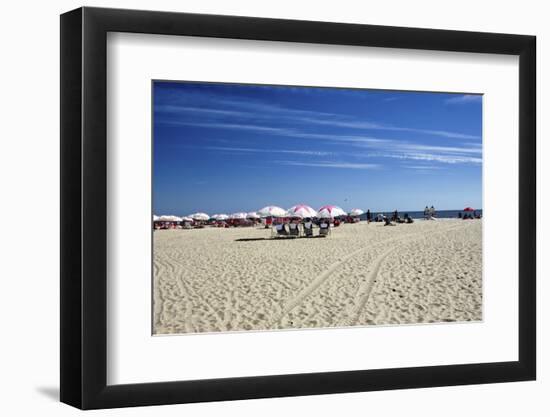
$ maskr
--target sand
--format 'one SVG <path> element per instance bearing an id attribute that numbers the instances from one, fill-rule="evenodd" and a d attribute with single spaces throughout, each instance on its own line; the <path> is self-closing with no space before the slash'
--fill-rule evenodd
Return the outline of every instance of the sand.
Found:
<path id="1" fill-rule="evenodd" d="M 466 321 L 482 320 L 482 220 L 439 220 L 385 227 L 380 223 L 345 224 L 333 229 L 329 238 L 270 239 L 270 231 L 262 228 L 251 228 L 172 230 L 154 232 L 153 305 L 153 329 L 155 334 L 332 327 Z"/>

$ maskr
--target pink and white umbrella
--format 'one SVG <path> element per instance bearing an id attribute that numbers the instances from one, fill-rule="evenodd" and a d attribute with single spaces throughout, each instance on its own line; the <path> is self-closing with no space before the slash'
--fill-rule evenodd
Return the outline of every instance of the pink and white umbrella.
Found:
<path id="1" fill-rule="evenodd" d="M 266 206 L 259 210 L 258 210 L 257 214 L 261 217 L 284 217 L 288 214 L 287 213 L 283 208 L 276 206 Z"/>
<path id="2" fill-rule="evenodd" d="M 206 221 L 210 219 L 210 217 L 208 214 L 200 212 L 196 213 L 194 213 L 188 216 L 189 217 L 190 217 L 194 220 L 202 221 Z"/>
<path id="3" fill-rule="evenodd" d="M 347 214 L 344 210 L 337 206 L 331 205 L 325 205 L 319 209 L 318 214 L 317 212 L 317 217 L 322 218 L 332 218 L 340 216 L 344 216 Z"/>
<path id="4" fill-rule="evenodd" d="M 309 206 L 303 204 L 299 204 L 292 207 L 288 210 L 288 215 L 291 217 L 296 217 L 305 218 L 316 217 L 317 213 L 314 209 Z"/>
<path id="5" fill-rule="evenodd" d="M 363 214 L 365 212 L 362 210 L 357 208 L 353 208 L 349 213 L 350 216 L 359 216 Z"/>
<path id="6" fill-rule="evenodd" d="M 248 218 L 247 217 L 247 213 L 241 212 L 237 212 L 239 213 L 234 213 L 229 216 L 230 219 L 237 219 L 239 220 Z"/>

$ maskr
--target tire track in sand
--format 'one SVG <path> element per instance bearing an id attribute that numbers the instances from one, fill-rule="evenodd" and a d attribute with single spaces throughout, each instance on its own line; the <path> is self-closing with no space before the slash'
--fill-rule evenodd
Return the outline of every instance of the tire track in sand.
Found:
<path id="1" fill-rule="evenodd" d="M 322 284 L 326 282 L 335 271 L 347 261 L 359 253 L 365 250 L 371 250 L 373 245 L 359 248 L 333 263 L 320 275 L 305 288 L 294 298 L 285 304 L 280 314 L 269 325 L 270 329 L 275 324 L 281 321 L 284 316 L 292 311 L 299 305 L 309 296 L 317 290 Z M 399 244 L 387 250 L 374 259 L 374 266 L 365 281 L 368 291 L 364 296 L 360 298 L 359 307 L 356 307 L 357 315 L 366 304 L 374 283 L 374 279 L 377 275 L 382 264 L 388 255 L 402 245 L 421 237 L 433 235 L 434 231 L 427 231 L 429 232 L 412 233 L 406 236 L 404 242 L 403 236 L 396 238 L 391 238 L 382 242 L 378 242 L 373 246 L 387 245 L 399 240 Z M 450 231 L 458 226 L 454 225 L 453 226 L 435 233 L 440 233 Z M 362 286 L 358 291 L 360 294 Z M 364 299 L 364 304 L 360 304 Z M 356 315 L 354 310 L 353 316 Z"/>
<path id="2" fill-rule="evenodd" d="M 357 292 L 358 296 L 358 302 L 355 303 L 355 307 L 352 312 L 349 319 L 344 321 L 344 326 L 356 325 L 361 312 L 365 307 L 369 299 L 377 277 L 381 267 L 390 255 L 401 247 L 406 245 L 417 239 L 451 231 L 460 227 L 456 225 L 452 225 L 444 230 L 425 232 L 412 236 L 380 254 L 374 261 L 372 268 L 364 282 L 359 288 Z"/>

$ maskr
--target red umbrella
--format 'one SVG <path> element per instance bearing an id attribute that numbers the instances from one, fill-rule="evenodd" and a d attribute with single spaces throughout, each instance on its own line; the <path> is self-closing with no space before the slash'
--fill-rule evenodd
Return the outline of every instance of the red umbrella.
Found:
<path id="1" fill-rule="evenodd" d="M 471 207 L 467 207 L 462 210 L 467 212 L 474 211 L 476 210 Z"/>

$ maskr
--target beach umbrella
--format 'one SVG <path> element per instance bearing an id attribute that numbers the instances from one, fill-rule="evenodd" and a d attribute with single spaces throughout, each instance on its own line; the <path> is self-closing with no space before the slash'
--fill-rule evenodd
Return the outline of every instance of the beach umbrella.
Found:
<path id="1" fill-rule="evenodd" d="M 251 219 L 257 219 L 261 217 L 255 212 L 249 212 L 248 214 L 247 212 L 246 218 Z"/>
<path id="2" fill-rule="evenodd" d="M 467 207 L 462 211 L 468 211 L 466 212 L 475 211 L 472 207 L 471 207 Z"/>
<path id="3" fill-rule="evenodd" d="M 284 217 L 288 214 L 285 210 L 280 207 L 276 206 L 267 206 L 257 211 L 257 214 L 261 217 Z"/>
<path id="4" fill-rule="evenodd" d="M 178 222 L 183 220 L 180 217 L 172 215 L 163 215 L 159 217 L 158 216 L 158 221 L 171 222 Z"/>
<path id="5" fill-rule="evenodd" d="M 352 209 L 349 213 L 350 216 L 359 216 L 363 214 L 364 212 L 363 210 L 356 208 L 354 209 Z"/>
<path id="6" fill-rule="evenodd" d="M 190 217 L 185 216 L 181 218 L 181 221 L 186 222 L 190 222 L 194 220 Z"/>
<path id="7" fill-rule="evenodd" d="M 153 214 L 153 221 L 159 221 L 160 218 L 158 218 L 160 217 Z"/>
<path id="8" fill-rule="evenodd" d="M 309 206 L 303 204 L 299 204 L 292 207 L 287 211 L 289 217 L 298 217 L 302 218 L 315 217 L 317 216 L 317 212 L 312 208 Z"/>
<path id="9" fill-rule="evenodd" d="M 211 217 L 215 219 L 215 220 L 220 221 L 229 219 L 229 216 L 226 214 L 216 214 Z"/>
<path id="10" fill-rule="evenodd" d="M 210 219 L 210 217 L 208 214 L 200 212 L 189 215 L 188 217 L 190 217 L 194 220 L 202 221 L 206 221 Z"/>
<path id="11" fill-rule="evenodd" d="M 332 205 L 327 205 L 320 208 L 317 214 L 317 217 L 322 218 L 332 218 L 340 216 L 345 216 L 346 212 L 342 209 L 340 207 Z"/>
<path id="12" fill-rule="evenodd" d="M 247 213 L 241 212 L 236 212 L 238 213 L 234 213 L 229 216 L 230 219 L 246 219 L 247 217 Z"/>

